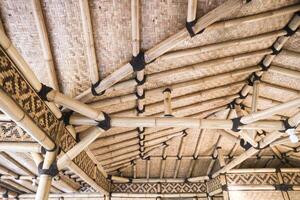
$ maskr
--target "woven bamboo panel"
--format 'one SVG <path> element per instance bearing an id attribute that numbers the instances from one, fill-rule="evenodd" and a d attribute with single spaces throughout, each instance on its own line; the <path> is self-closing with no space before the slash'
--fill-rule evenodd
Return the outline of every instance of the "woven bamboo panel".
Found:
<path id="1" fill-rule="evenodd" d="M 300 71 L 299 62 L 300 64 L 300 54 L 294 51 L 290 51 L 284 50 L 277 56 L 276 56 L 273 62 L 274 65 L 282 66 L 286 68 Z M 292 38 L 291 38 L 287 41 L 291 41 Z M 299 48 L 300 50 L 300 45 Z"/>
<path id="2" fill-rule="evenodd" d="M 26 62 L 30 65 L 35 74 L 37 74 L 40 81 L 45 84 L 49 84 L 47 71 L 44 64 L 40 42 L 34 18 L 32 12 L 32 8 L 31 3 L 26 3 L 21 0 L 10 1 L 12 0 L 5 0 L 0 2 L 0 7 L 1 19 L 4 25 L 5 30 L 8 36 L 11 40 L 13 44 L 24 58 Z"/>
<path id="3" fill-rule="evenodd" d="M 288 193 L 290 200 L 298 200 L 300 196 L 300 191 L 289 191 Z"/>
<path id="4" fill-rule="evenodd" d="M 299 31 L 295 33 L 296 34 L 292 36 L 287 42 L 284 47 L 289 50 L 295 51 L 299 53 L 300 53 L 300 33 Z"/>
<path id="5" fill-rule="evenodd" d="M 268 199 L 277 200 L 283 200 L 283 199 L 282 195 L 280 191 L 241 191 L 230 191 L 229 194 L 230 200 L 239 200 L 243 199 L 248 200 L 264 200 Z"/>

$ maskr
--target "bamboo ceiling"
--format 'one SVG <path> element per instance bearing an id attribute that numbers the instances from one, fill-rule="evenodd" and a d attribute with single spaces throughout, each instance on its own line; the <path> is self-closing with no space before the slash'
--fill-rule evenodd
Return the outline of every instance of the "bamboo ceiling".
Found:
<path id="1" fill-rule="evenodd" d="M 120 82 L 109 88 L 100 96 L 83 95 L 99 79 L 104 80 L 128 62 L 142 50 L 146 51 L 184 29 L 187 20 L 188 0 L 141 0 L 134 17 L 134 1 L 126 0 L 119 1 L 89 0 L 87 5 L 85 0 L 33 0 L 29 3 L 21 0 L 0 0 L 0 17 L 6 34 L 31 68 L 40 82 L 56 89 L 72 98 L 76 98 L 98 110 L 117 117 L 152 116 L 164 116 L 166 108 L 164 101 L 167 94 L 163 92 L 166 88 L 170 88 L 172 115 L 176 117 L 191 117 L 203 119 L 230 119 L 253 112 L 253 100 L 257 92 L 251 88 L 247 97 L 243 100 L 241 108 L 233 111 L 228 109 L 228 105 L 235 99 L 239 99 L 239 93 L 245 86 L 252 73 L 260 71 L 259 63 L 272 53 L 271 47 L 278 39 L 286 35 L 283 29 L 300 9 L 300 0 L 253 0 L 221 18 L 194 37 L 188 37 L 146 65 L 137 78 L 140 82 L 146 74 L 146 82 L 141 86 L 136 86 L 136 73 L 124 76 Z M 101 134 L 87 149 L 108 175 L 137 179 L 185 179 L 193 177 L 210 176 L 222 167 L 215 159 L 218 147 L 222 147 L 222 152 L 227 162 L 245 152 L 238 141 L 247 134 L 252 135 L 251 131 L 240 134 L 231 130 L 209 129 L 158 128 L 154 127 L 145 128 L 142 141 L 137 128 L 114 127 Z M 258 88 L 257 100 L 255 107 L 259 111 L 300 97 L 300 32 L 298 31 L 285 41 L 281 51 L 273 59 L 269 70 L 263 72 Z M 300 167 L 300 143 L 287 143 L 268 146 L 234 168 L 253 168 Z M 29 154 L 0 152 L 0 165 L 19 175 L 34 177 L 38 174 L 37 169 Z M 62 179 L 69 184 L 70 188 L 61 189 L 59 184 L 52 187 L 52 193 L 78 191 L 95 192 L 92 188 L 76 174 L 69 170 L 60 171 Z M 1 125 L 0 134 L 0 141 L 34 141 L 26 132 L 12 122 L 6 122 L 0 118 Z M 9 180 L 0 180 L 0 186 L 12 188 L 15 192 L 28 193 L 35 193 L 38 187 L 30 185 L 28 179 L 19 184 Z M 225 0 L 198 0 L 196 11 L 197 20 L 222 4 Z M 299 112 L 299 107 L 293 107 L 276 114 L 266 120 L 284 120 Z M 75 125 L 75 130 L 79 137 L 84 137 L 84 131 L 89 127 L 84 125 Z M 260 129 L 252 142 L 257 143 L 266 133 Z M 137 99 L 136 92 L 139 94 L 145 92 L 145 100 Z M 137 107 L 141 109 L 145 103 L 145 112 L 137 113 Z M 75 111 L 74 116 L 83 116 Z M 39 3 L 43 18 L 39 14 Z M 42 36 L 47 36 L 49 43 Z M 89 47 L 94 46 L 94 53 Z M 55 69 L 51 74 L 49 68 Z M 137 22 L 132 19 L 137 17 Z"/>

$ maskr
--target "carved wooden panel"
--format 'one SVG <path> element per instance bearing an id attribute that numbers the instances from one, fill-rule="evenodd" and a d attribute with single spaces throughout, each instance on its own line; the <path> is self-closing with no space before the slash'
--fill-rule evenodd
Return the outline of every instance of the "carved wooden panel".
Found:
<path id="1" fill-rule="evenodd" d="M 117 193 L 130 193 L 151 194 L 156 194 L 158 193 L 163 194 L 184 193 L 206 193 L 206 185 L 203 183 L 117 183 L 112 185 L 112 192 Z"/>

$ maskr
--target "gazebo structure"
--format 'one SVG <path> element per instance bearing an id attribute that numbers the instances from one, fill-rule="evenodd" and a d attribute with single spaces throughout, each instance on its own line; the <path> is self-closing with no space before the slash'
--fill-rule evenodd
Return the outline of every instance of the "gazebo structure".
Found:
<path id="1" fill-rule="evenodd" d="M 48 199 L 109 200 L 149 199 L 248 200 L 300 200 L 300 31 L 300 0 L 43 0 L 0 0 L 0 199 L 44 200 Z"/>

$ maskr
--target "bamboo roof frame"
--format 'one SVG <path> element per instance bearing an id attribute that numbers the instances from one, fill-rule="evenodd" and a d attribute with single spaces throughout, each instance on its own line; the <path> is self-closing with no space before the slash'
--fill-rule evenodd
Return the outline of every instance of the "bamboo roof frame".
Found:
<path id="1" fill-rule="evenodd" d="M 170 118 L 159 118 L 161 114 L 171 115 L 171 103 L 197 96 L 197 92 L 171 99 L 171 93 L 167 92 L 165 96 L 165 103 L 158 102 L 147 105 L 145 101 L 132 94 L 104 99 L 92 104 L 83 104 L 91 98 L 89 91 L 78 97 L 82 102 L 60 93 L 56 77 L 49 42 L 39 0 L 32 0 L 36 20 L 43 49 L 45 60 L 51 72 L 52 86 L 55 90 L 50 91 L 46 96 L 46 103 L 57 118 L 61 118 L 61 112 L 57 108 L 55 103 L 80 114 L 71 115 L 70 122 L 73 136 L 77 137 L 73 125 L 80 126 L 84 125 L 91 126 L 97 125 L 99 121 L 106 120 L 105 113 L 94 108 L 103 108 L 120 103 L 137 100 L 138 109 L 142 110 L 146 106 L 154 109 L 165 104 L 165 111 L 146 116 L 139 112 L 137 117 L 121 117 L 131 113 L 130 109 L 110 115 L 110 122 L 112 126 L 121 127 L 135 127 L 144 132 L 145 127 L 173 127 L 178 130 L 182 130 L 186 128 L 197 128 L 201 130 L 188 173 L 188 177 L 191 177 L 195 163 L 199 156 L 199 149 L 202 134 L 208 129 L 230 129 L 234 126 L 232 120 L 198 119 L 182 117 Z M 241 117 L 240 122 L 244 125 L 237 128 L 253 131 L 247 133 L 238 132 L 238 138 L 232 133 L 224 133 L 220 136 L 213 154 L 218 159 L 221 169 L 213 173 L 213 178 L 229 171 L 244 160 L 259 152 L 258 148 L 270 145 L 271 149 L 278 158 L 282 158 L 282 154 L 274 145 L 281 145 L 287 142 L 287 138 L 280 138 L 285 133 L 273 132 L 264 137 L 257 135 L 256 131 L 271 130 L 285 131 L 284 122 L 276 120 L 264 121 L 264 119 L 292 107 L 300 107 L 299 98 L 278 105 L 264 110 L 258 110 L 257 105 L 258 99 L 265 99 L 258 91 L 261 85 L 272 84 L 265 81 L 254 81 L 253 85 L 254 89 L 252 93 L 249 84 L 244 85 L 238 95 L 232 95 L 227 97 L 239 105 L 243 103 L 244 97 L 251 93 L 251 112 L 245 115 L 236 107 L 236 114 Z M 136 92 L 140 96 L 146 93 L 143 84 L 139 85 L 133 80 L 116 83 L 133 71 L 130 62 L 120 68 L 100 82 L 93 40 L 91 19 L 89 11 L 88 0 L 80 1 L 82 20 L 91 75 L 92 84 L 99 83 L 95 88 L 98 93 L 105 91 L 109 92 L 123 87 L 136 86 Z M 152 148 L 145 148 L 144 139 L 146 134 L 138 134 L 139 153 L 134 158 L 117 160 L 109 159 L 112 163 L 108 162 L 111 169 L 102 166 L 105 160 L 99 161 L 88 149 L 87 151 L 106 176 L 105 168 L 110 172 L 131 166 L 134 173 L 134 178 L 137 177 L 136 161 L 140 159 L 147 161 L 147 181 L 150 177 L 150 164 L 151 158 L 156 156 L 149 155 L 157 148 L 162 148 L 161 168 L 160 179 L 163 179 L 166 166 L 166 152 L 168 139 Z M 200 19 L 193 28 L 196 33 L 203 29 L 218 28 L 240 23 L 239 19 L 229 20 L 228 24 L 224 23 L 214 22 L 241 6 L 244 2 L 236 0 L 229 0 Z M 200 53 L 197 48 L 163 54 L 173 47 L 187 36 L 186 31 L 182 31 L 171 37 L 145 53 L 146 64 L 157 58 L 162 60 Z M 36 137 L 42 146 L 49 150 L 54 148 L 55 144 L 44 135 L 33 134 L 40 129 L 35 126 L 21 109 L 15 112 L 9 110 L 9 105 L 14 105 L 9 96 L 1 91 L 5 113 L 9 113 L 9 118 L 0 115 L 0 119 L 4 121 L 15 121 L 23 127 L 34 127 L 33 130 L 26 129 Z M 81 141 L 58 159 L 59 170 L 68 162 L 75 172 L 81 174 L 80 169 L 71 161 L 93 142 L 105 129 L 92 127 L 79 134 Z M 271 69 L 268 71 L 298 79 L 300 75 L 297 70 L 288 69 L 271 63 L 275 57 L 274 50 L 263 49 L 257 51 L 220 59 L 215 62 L 228 62 L 258 55 L 263 57 L 262 64 Z M 44 88 L 6 36 L 2 27 L 0 34 L 3 38 L 0 43 L 11 57 L 27 80 L 37 93 Z M 240 156 L 226 164 L 220 143 L 222 137 L 227 135 L 239 141 L 240 137 L 251 143 L 253 147 Z M 133 57 L 137 57 L 140 52 L 139 15 L 139 0 L 131 0 Z M 275 51 L 280 51 L 288 38 L 285 29 L 260 35 L 259 38 L 278 36 L 274 44 Z M 240 20 L 259 20 L 259 17 L 277 16 L 286 13 L 292 13 L 300 10 L 299 5 L 289 7 L 247 18 Z M 41 176 L 36 198 L 46 199 L 49 193 L 51 181 L 48 176 Z M 191 72 L 197 69 L 195 65 L 181 69 L 179 68 L 148 75 L 147 81 L 154 82 L 157 78 L 178 72 L 191 70 Z M 244 70 L 223 73 L 223 76 L 233 77 L 251 73 L 261 77 L 263 73 L 257 65 Z M 173 134 L 172 138 L 180 136 L 180 143 L 176 160 L 176 165 L 174 173 L 174 180 L 177 176 L 182 158 L 182 150 L 184 146 L 185 134 Z M 191 22 L 196 19 L 197 0 L 188 0 L 187 22 Z M 207 50 L 237 44 L 250 41 L 255 38 L 250 37 L 237 41 L 231 41 L 206 46 Z M 47 152 L 44 159 L 43 168 L 48 170 L 50 165 L 56 158 L 56 152 L 52 153 Z M 210 77 L 205 77 L 199 81 L 190 81 L 172 85 L 179 88 L 187 84 L 199 84 L 222 75 L 218 75 Z M 300 26 L 300 15 L 294 15 L 287 26 L 294 31 Z M 299 113 L 287 119 L 291 125 L 296 126 L 295 130 L 299 130 Z M 167 87 L 165 86 L 147 91 L 148 96 L 153 96 Z M 285 155 L 290 156 L 299 151 L 295 148 L 284 146 L 288 151 Z M 145 70 L 137 72 L 137 80 L 142 82 L 145 77 Z M 124 177 L 111 176 L 111 180 L 128 182 Z M 213 158 L 208 168 L 208 175 L 210 175 L 215 163 Z M 192 182 L 207 179 L 203 177 L 194 177 L 187 179 Z M 32 151 L 24 142 L 24 146 L 20 146 L 20 151 Z M 237 148 L 237 141 L 229 156 L 231 160 Z M 39 145 L 35 145 L 33 151 L 38 153 L 42 151 Z M 207 89 L 208 93 L 218 88 L 226 88 L 225 84 L 216 88 Z M 113 137 L 121 137 L 121 134 L 106 137 L 107 142 Z M 132 138 L 134 131 L 129 131 L 126 136 Z M 174 113 L 184 109 L 184 107 L 174 108 Z M 94 182 L 88 177 L 83 177 L 90 182 Z M 244 81 L 231 84 L 236 86 Z M 208 61 L 207 64 L 212 63 L 216 61 Z M 206 66 L 204 61 L 200 66 Z M 206 95 L 204 90 L 200 95 Z M 288 198 L 286 192 L 283 197 Z M 220 16 L 214 16 L 219 12 Z M 35 175 L 29 174 L 30 178 Z"/>

